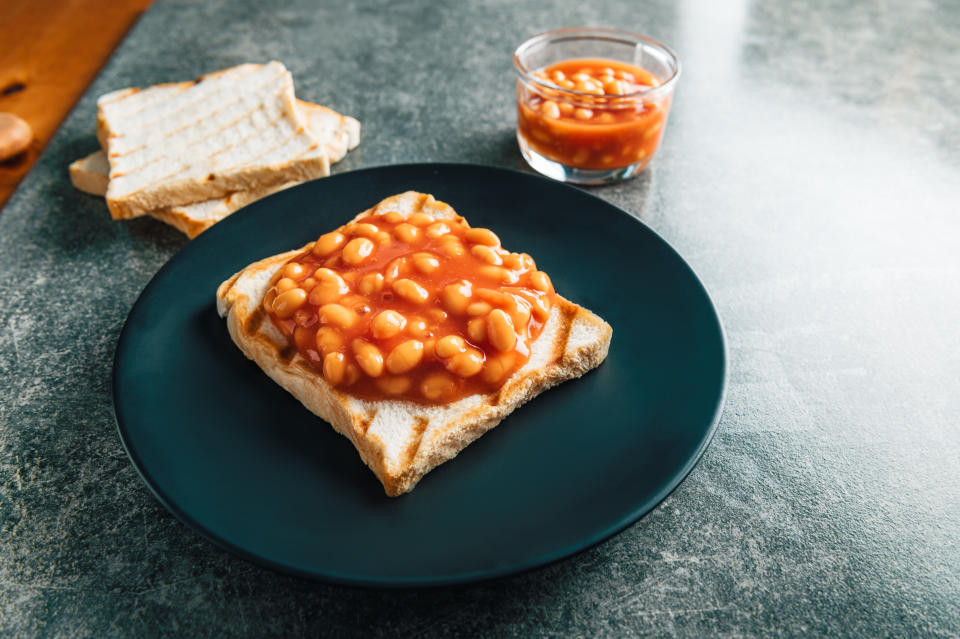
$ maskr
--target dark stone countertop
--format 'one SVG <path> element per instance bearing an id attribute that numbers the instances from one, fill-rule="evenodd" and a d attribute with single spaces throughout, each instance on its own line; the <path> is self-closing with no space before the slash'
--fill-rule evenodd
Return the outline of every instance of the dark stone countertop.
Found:
<path id="1" fill-rule="evenodd" d="M 960 176 L 960 10 L 955 3 L 820 2 L 559 2 L 282 4 L 218 0 L 207 2 L 159 2 L 144 16 L 73 111 L 0 217 L 0 637 L 347 636 L 957 636 L 960 631 Z M 103 202 L 72 190 L 66 164 L 94 149 L 95 97 L 114 88 L 185 79 L 245 61 L 283 60 L 293 72 L 299 97 L 326 104 L 363 121 L 363 144 L 334 171 L 409 161 L 464 161 L 523 168 L 515 143 L 511 50 L 533 32 L 574 24 L 619 26 L 663 40 L 677 51 L 685 66 L 663 148 L 649 171 L 630 183 L 593 191 L 636 215 L 672 243 L 703 278 L 726 325 L 730 355 L 728 399 L 716 438 L 688 479 L 646 518 L 600 546 L 547 568 L 495 582 L 447 590 L 382 592 L 326 586 L 272 573 L 222 552 L 169 515 L 140 480 L 117 438 L 110 393 L 112 355 L 123 319 L 150 278 L 187 240 L 151 219 L 111 223 Z"/>

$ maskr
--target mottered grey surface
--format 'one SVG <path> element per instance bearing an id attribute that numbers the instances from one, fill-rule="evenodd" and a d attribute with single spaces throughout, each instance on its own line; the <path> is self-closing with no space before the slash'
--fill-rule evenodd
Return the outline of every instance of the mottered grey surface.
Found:
<path id="1" fill-rule="evenodd" d="M 825 636 L 956 637 L 960 632 L 960 105 L 960 8 L 955 3 L 819 2 L 501 2 L 284 4 L 222 1 L 158 3 L 143 17 L 75 108 L 0 216 L 0 637 L 491 636 Z M 276 574 L 223 552 L 177 521 L 153 498 L 127 458 L 116 433 L 110 387 L 113 350 L 125 316 L 152 275 L 187 241 L 180 234 L 150 219 L 111 223 L 102 200 L 72 190 L 67 163 L 94 150 L 95 99 L 109 89 L 186 79 L 241 62 L 279 59 L 293 71 L 298 96 L 358 117 L 363 124 L 362 143 L 333 172 L 400 162 L 465 161 L 524 169 L 515 142 L 511 51 L 523 38 L 551 27 L 616 25 L 673 45 L 685 64 L 663 148 L 646 174 L 626 184 L 592 190 L 652 226 L 686 258 L 708 286 L 725 324 L 730 355 L 728 397 L 717 434 L 701 462 L 670 497 L 641 521 L 595 548 L 546 568 L 491 583 L 442 590 L 383 592 L 328 586 Z"/>

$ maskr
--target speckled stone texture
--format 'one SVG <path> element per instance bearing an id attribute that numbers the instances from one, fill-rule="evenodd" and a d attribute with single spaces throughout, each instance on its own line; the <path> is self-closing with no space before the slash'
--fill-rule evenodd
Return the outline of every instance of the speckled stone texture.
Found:
<path id="1" fill-rule="evenodd" d="M 0 217 L 0 637 L 454 636 L 459 637 L 789 636 L 954 637 L 960 633 L 960 86 L 960 7 L 955 3 L 821 0 L 807 3 L 721 2 L 540 1 L 287 4 L 221 0 L 185 3 L 159 2 L 141 20 L 78 105 Z M 72 190 L 66 164 L 94 149 L 95 97 L 111 89 L 183 79 L 245 61 L 283 60 L 294 73 L 298 95 L 355 116 L 364 123 L 362 145 L 334 170 L 412 161 L 464 161 L 523 168 L 515 143 L 511 52 L 525 37 L 552 27 L 616 25 L 655 37 L 675 47 L 685 65 L 664 147 L 649 171 L 630 183 L 593 191 L 636 215 L 672 243 L 701 276 L 718 305 L 729 339 L 730 369 L 727 405 L 714 442 L 690 477 L 648 517 L 602 545 L 543 570 L 477 586 L 431 591 L 379 592 L 334 587 L 274 574 L 219 550 L 165 512 L 140 480 L 117 439 L 110 390 L 112 356 L 123 319 L 147 281 L 187 240 L 151 219 L 112 223 L 101 200 Z"/>

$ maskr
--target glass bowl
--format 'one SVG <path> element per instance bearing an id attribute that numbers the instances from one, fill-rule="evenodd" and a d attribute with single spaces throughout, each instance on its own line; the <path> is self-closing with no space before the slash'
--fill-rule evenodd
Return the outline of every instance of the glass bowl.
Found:
<path id="1" fill-rule="evenodd" d="M 517 140 L 524 159 L 539 173 L 561 181 L 583 184 L 603 184 L 633 177 L 649 164 L 660 145 L 680 71 L 679 59 L 668 47 L 647 37 L 616 29 L 583 27 L 554 30 L 534 36 L 520 45 L 513 56 L 517 73 Z"/>

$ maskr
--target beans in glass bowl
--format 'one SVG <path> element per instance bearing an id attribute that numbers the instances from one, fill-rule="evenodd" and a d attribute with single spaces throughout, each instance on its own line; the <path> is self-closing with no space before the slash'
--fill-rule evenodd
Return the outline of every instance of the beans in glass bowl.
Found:
<path id="1" fill-rule="evenodd" d="M 532 38 L 519 47 L 514 57 L 519 76 L 517 84 L 517 139 L 524 157 L 534 169 L 550 177 L 576 183 L 595 184 L 621 180 L 635 175 L 649 164 L 661 143 L 679 71 L 679 62 L 669 49 L 647 38 L 612 29 L 562 29 Z"/>

